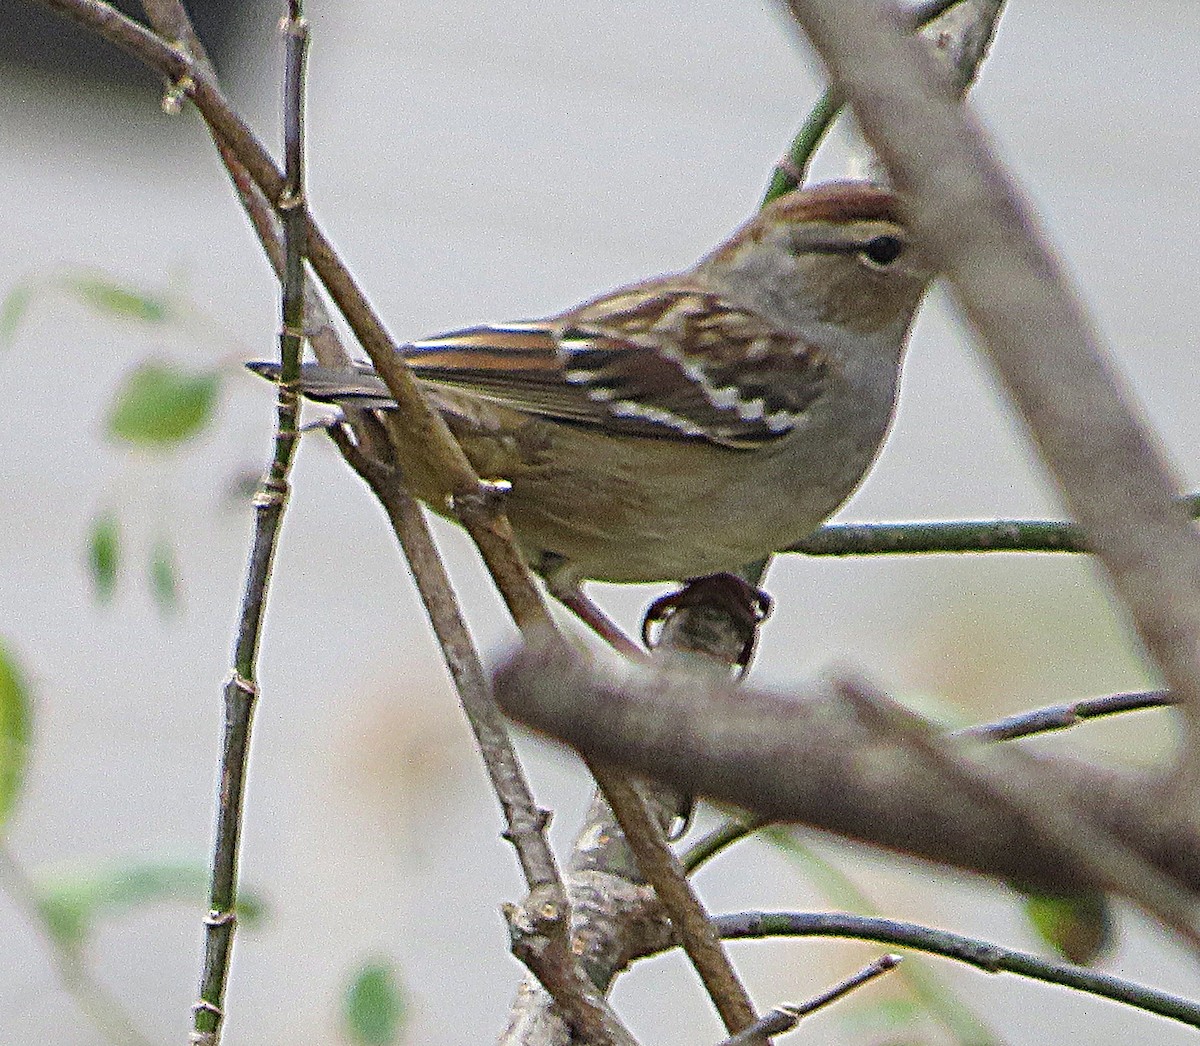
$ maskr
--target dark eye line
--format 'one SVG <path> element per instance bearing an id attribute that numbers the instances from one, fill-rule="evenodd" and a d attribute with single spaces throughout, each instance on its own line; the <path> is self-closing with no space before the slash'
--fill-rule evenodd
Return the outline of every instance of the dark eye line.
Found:
<path id="1" fill-rule="evenodd" d="M 804 252 L 850 255 L 865 254 L 869 257 L 871 248 L 880 249 L 891 255 L 885 264 L 889 264 L 902 253 L 905 247 L 904 241 L 895 235 L 883 234 L 861 243 L 847 243 L 843 241 L 810 242 L 802 245 L 799 249 Z M 881 264 L 878 260 L 871 258 L 877 264 Z"/>

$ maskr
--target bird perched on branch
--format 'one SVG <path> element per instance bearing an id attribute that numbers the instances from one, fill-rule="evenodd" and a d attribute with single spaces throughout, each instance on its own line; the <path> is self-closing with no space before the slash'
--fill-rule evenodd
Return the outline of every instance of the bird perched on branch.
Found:
<path id="1" fill-rule="evenodd" d="M 402 346 L 405 360 L 460 442 L 479 475 L 511 484 L 504 506 L 529 564 L 564 588 L 588 579 L 621 582 L 680 580 L 739 569 L 807 536 L 849 496 L 872 464 L 892 419 L 903 350 L 918 305 L 931 277 L 903 226 L 895 194 L 871 184 L 844 182 L 793 191 L 770 204 L 690 270 L 615 290 L 551 318 L 455 331 Z M 386 388 L 369 366 L 337 371 L 306 364 L 299 383 L 303 395 L 351 408 L 394 408 Z M 277 378 L 277 365 L 250 364 L 258 373 Z"/>

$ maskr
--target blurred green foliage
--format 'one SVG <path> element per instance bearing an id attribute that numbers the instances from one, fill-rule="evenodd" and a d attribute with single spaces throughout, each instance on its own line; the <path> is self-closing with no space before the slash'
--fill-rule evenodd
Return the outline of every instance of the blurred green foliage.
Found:
<path id="1" fill-rule="evenodd" d="M 4 643 L 0 640 L 0 835 L 16 806 L 23 781 L 28 757 L 31 729 L 31 708 L 27 684 L 13 654 Z"/>
<path id="2" fill-rule="evenodd" d="M 345 1027 L 350 1040 L 357 1046 L 392 1046 L 399 1041 L 402 1035 L 408 1009 L 405 993 L 390 964 L 379 960 L 373 960 L 364 964 L 353 977 L 345 993 L 343 1007 Z"/>

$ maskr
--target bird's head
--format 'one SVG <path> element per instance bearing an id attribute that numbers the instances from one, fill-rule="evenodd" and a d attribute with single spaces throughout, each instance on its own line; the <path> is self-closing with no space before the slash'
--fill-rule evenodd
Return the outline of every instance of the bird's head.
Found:
<path id="1" fill-rule="evenodd" d="M 826 322 L 858 334 L 870 334 L 911 319 L 933 275 L 914 248 L 901 217 L 895 193 L 866 182 L 837 182 L 793 191 L 773 201 L 700 263 L 698 273 L 763 311 L 789 322 Z"/>

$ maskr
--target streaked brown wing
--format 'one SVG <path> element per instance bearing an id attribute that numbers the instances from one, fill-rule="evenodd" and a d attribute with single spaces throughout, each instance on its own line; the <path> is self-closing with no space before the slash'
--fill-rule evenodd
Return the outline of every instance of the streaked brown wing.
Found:
<path id="1" fill-rule="evenodd" d="M 406 347 L 406 356 L 416 375 L 432 384 L 468 390 L 511 407 L 570 422 L 599 425 L 610 431 L 663 438 L 701 439 L 731 447 L 754 447 L 784 436 L 819 393 L 826 364 L 820 354 L 750 313 L 702 289 L 662 283 L 623 290 L 592 302 L 554 322 L 470 328 L 426 339 Z"/>
<path id="2" fill-rule="evenodd" d="M 532 323 L 475 327 L 435 336 L 404 346 L 405 357 L 416 376 L 426 383 L 468 391 L 514 408 L 562 420 L 602 425 L 609 416 L 603 405 L 565 381 L 553 325 Z"/>
<path id="3" fill-rule="evenodd" d="M 789 433 L 826 384 L 829 361 L 818 350 L 759 316 L 702 288 L 659 286 L 652 296 L 634 291 L 615 294 L 582 307 L 558 339 L 568 381 L 607 403 L 614 415 L 645 418 L 727 446 L 750 447 L 764 444 Z"/>

